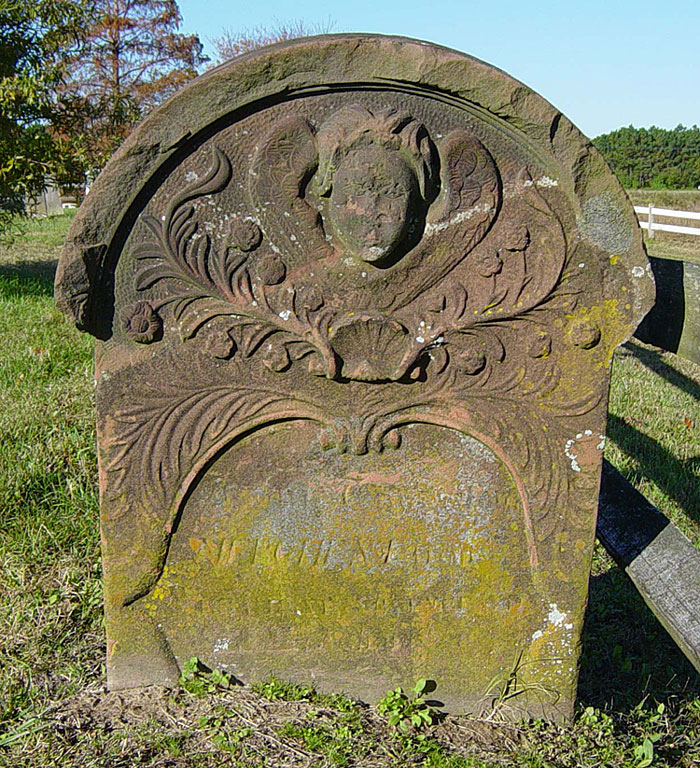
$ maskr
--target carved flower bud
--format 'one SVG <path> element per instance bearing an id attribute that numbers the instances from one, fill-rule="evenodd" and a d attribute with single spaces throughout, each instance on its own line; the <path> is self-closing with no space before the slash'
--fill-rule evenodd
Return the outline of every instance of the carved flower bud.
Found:
<path id="1" fill-rule="evenodd" d="M 409 380 L 416 381 L 420 379 L 422 372 L 422 368 L 420 364 L 416 364 L 413 368 L 409 370 L 408 375 Z"/>
<path id="2" fill-rule="evenodd" d="M 162 330 L 162 323 L 160 318 L 152 307 L 148 302 L 138 302 L 125 310 L 122 316 L 122 327 L 129 338 L 139 343 L 150 343 L 156 339 L 160 334 Z"/>
<path id="3" fill-rule="evenodd" d="M 530 245 L 530 234 L 528 229 L 524 224 L 509 222 L 505 228 L 504 240 L 506 249 L 514 252 L 523 251 Z"/>
<path id="4" fill-rule="evenodd" d="M 305 285 L 297 288 L 295 299 L 295 305 L 297 309 L 307 309 L 311 311 L 319 310 L 323 303 L 323 297 L 318 287 L 311 285 Z"/>
<path id="5" fill-rule="evenodd" d="M 501 271 L 503 264 L 502 260 L 498 252 L 492 251 L 483 251 L 475 254 L 472 263 L 477 273 L 483 277 L 491 277 L 497 274 Z"/>
<path id="6" fill-rule="evenodd" d="M 280 257 L 273 253 L 262 256 L 256 264 L 256 273 L 264 285 L 276 285 L 283 281 L 286 273 L 286 266 Z"/>
<path id="7" fill-rule="evenodd" d="M 308 358 L 308 370 L 309 374 L 320 377 L 328 375 L 328 367 L 319 353 L 312 353 Z"/>
<path id="8" fill-rule="evenodd" d="M 486 364 L 486 356 L 482 346 L 475 340 L 467 340 L 463 347 L 450 350 L 450 354 L 456 367 L 463 373 L 467 375 L 474 375 L 483 370 Z"/>
<path id="9" fill-rule="evenodd" d="M 284 346 L 276 346 L 272 344 L 268 344 L 264 350 L 262 355 L 263 363 L 268 369 L 274 372 L 281 372 L 285 370 L 289 367 L 291 361 L 288 352 Z"/>
<path id="10" fill-rule="evenodd" d="M 568 331 L 568 336 L 571 343 L 575 346 L 585 349 L 589 349 L 595 346 L 599 343 L 601 336 L 600 330 L 596 324 L 587 319 L 580 319 L 571 322 Z"/>
<path id="11" fill-rule="evenodd" d="M 240 251 L 249 252 L 255 250 L 260 244 L 262 240 L 262 233 L 259 226 L 253 221 L 249 219 L 236 219 L 231 228 L 231 240 L 233 245 Z"/>
<path id="12" fill-rule="evenodd" d="M 218 332 L 213 332 L 206 335 L 203 345 L 203 350 L 208 354 L 219 359 L 229 359 L 233 357 L 236 351 L 237 347 L 235 340 L 230 336 L 230 330 L 222 329 Z"/>
<path id="13" fill-rule="evenodd" d="M 549 355 L 551 351 L 551 339 L 548 333 L 544 331 L 538 331 L 531 336 L 527 343 L 527 352 L 530 357 L 535 358 L 543 358 Z"/>
<path id="14" fill-rule="evenodd" d="M 384 447 L 389 448 L 394 450 L 399 448 L 401 444 L 401 435 L 397 429 L 391 429 L 384 437 Z"/>
<path id="15" fill-rule="evenodd" d="M 429 311 L 435 313 L 439 313 L 445 310 L 447 304 L 447 300 L 445 294 L 440 294 L 436 296 L 431 297 L 426 300 L 426 305 Z"/>
<path id="16" fill-rule="evenodd" d="M 337 441 L 334 434 L 332 430 L 328 429 L 324 429 L 320 431 L 319 438 L 320 447 L 324 451 L 328 451 L 332 449 L 337 446 Z"/>

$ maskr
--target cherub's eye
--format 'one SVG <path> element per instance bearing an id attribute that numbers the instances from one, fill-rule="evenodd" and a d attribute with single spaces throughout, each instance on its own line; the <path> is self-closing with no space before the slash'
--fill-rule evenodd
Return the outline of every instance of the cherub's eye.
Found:
<path id="1" fill-rule="evenodd" d="M 357 196 L 362 196 L 371 193 L 373 190 L 373 186 L 368 179 L 356 179 L 347 181 L 347 189 L 348 193 Z"/>

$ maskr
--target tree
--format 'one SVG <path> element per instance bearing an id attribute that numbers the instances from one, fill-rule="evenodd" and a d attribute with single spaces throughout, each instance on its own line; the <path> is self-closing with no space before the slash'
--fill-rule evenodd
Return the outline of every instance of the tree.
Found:
<path id="1" fill-rule="evenodd" d="M 86 32 L 87 52 L 73 57 L 68 65 L 69 79 L 60 91 L 61 114 L 54 126 L 54 138 L 63 149 L 65 160 L 64 174 L 66 179 L 86 171 L 95 172 L 101 169 L 111 154 L 127 136 L 136 122 L 190 79 L 196 76 L 201 65 L 208 60 L 202 53 L 202 45 L 197 35 L 186 35 L 177 33 L 182 20 L 176 0 L 95 0 L 97 11 L 96 19 Z"/>
<path id="2" fill-rule="evenodd" d="M 310 27 L 300 20 L 297 20 L 272 27 L 262 26 L 240 32 L 235 32 L 225 29 L 220 37 L 216 38 L 213 42 L 217 50 L 217 63 L 222 63 L 234 57 L 273 43 L 318 34 L 324 34 L 331 31 L 332 25 L 330 21 Z"/>
<path id="3" fill-rule="evenodd" d="M 91 9 L 87 3 L 77 4 L 71 0 L 4 0 L 0 6 L 0 237 L 7 234 L 9 225 L 14 213 L 22 211 L 26 197 L 34 196 L 42 190 L 55 158 L 55 148 L 47 128 L 56 111 L 55 91 L 65 73 L 64 58 L 79 51 L 81 34 Z"/>
<path id="4" fill-rule="evenodd" d="M 671 130 L 656 127 L 644 128 L 625 127 L 597 137 L 593 141 L 619 179 L 623 186 L 630 188 L 679 189 L 696 187 L 700 182 L 700 129 L 697 125 L 690 128 L 680 125 Z"/>

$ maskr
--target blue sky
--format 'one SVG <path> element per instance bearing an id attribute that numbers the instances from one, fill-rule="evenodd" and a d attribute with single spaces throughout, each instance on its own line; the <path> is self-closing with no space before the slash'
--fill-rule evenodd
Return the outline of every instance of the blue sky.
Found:
<path id="1" fill-rule="evenodd" d="M 666 127 L 700 124 L 700 0 L 581 0 L 577 2 L 528 0 L 427 0 L 419 4 L 394 0 L 349 0 L 337 3 L 317 0 L 253 0 L 245 3 L 228 0 L 178 0 L 183 18 L 182 31 L 199 34 L 209 55 L 213 55 L 212 41 L 226 28 L 234 32 L 299 20 L 309 27 L 331 26 L 333 32 L 371 32 L 402 35 L 436 42 L 471 54 L 502 69 L 540 93 L 565 114 L 590 138 L 625 125 Z"/>

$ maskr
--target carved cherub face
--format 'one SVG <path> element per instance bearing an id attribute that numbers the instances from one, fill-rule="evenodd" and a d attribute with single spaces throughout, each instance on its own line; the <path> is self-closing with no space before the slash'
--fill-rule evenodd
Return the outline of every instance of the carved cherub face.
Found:
<path id="1" fill-rule="evenodd" d="M 370 146 L 351 150 L 342 161 L 334 176 L 330 202 L 330 216 L 336 236 L 350 252 L 367 262 L 376 262 L 392 254 L 405 238 L 418 190 L 415 175 L 397 151 L 377 146 Z"/>

